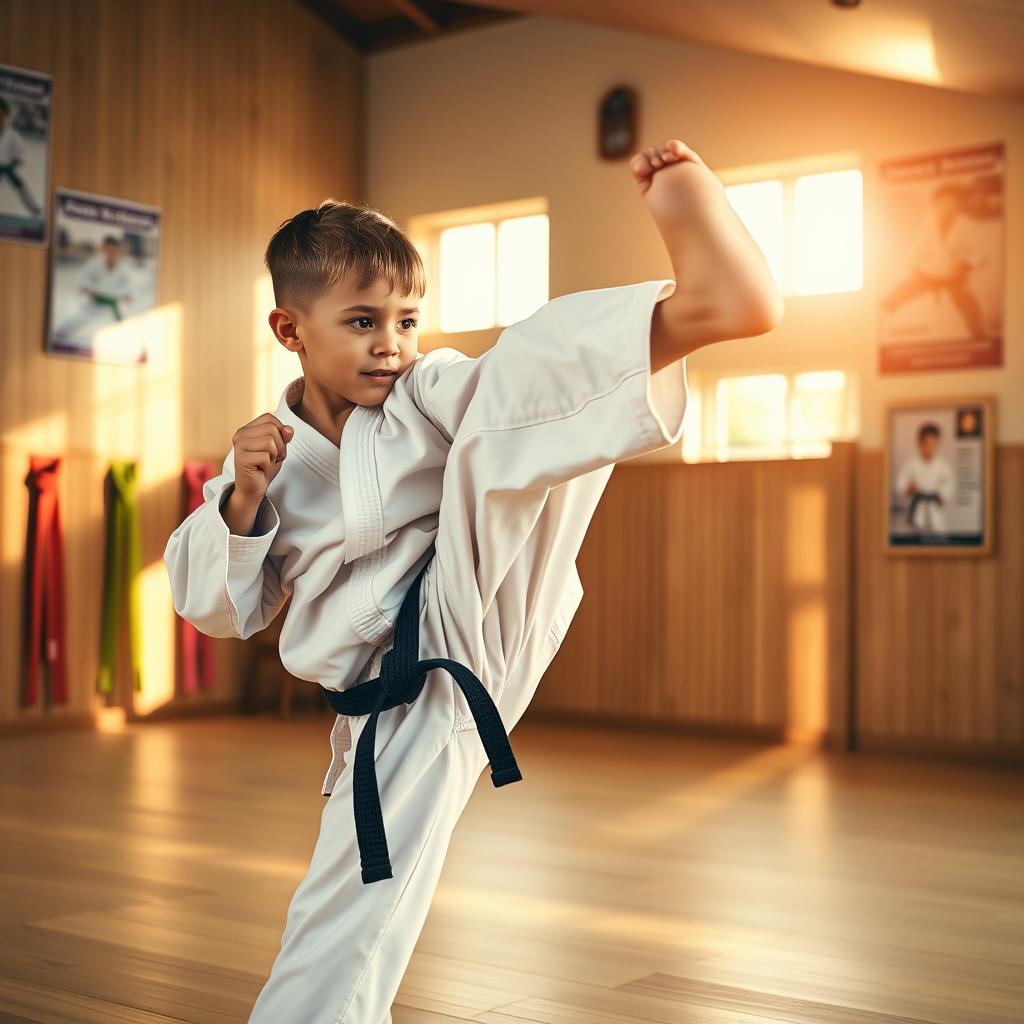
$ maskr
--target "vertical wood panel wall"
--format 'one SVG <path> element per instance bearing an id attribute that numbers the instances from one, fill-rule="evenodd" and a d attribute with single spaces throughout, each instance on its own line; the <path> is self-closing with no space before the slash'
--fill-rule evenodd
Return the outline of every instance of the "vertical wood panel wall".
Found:
<path id="1" fill-rule="evenodd" d="M 539 711 L 595 713 L 618 720 L 684 723 L 701 732 L 745 733 L 778 738 L 825 739 L 842 746 L 847 731 L 850 589 L 849 511 L 853 449 L 841 444 L 829 460 L 686 465 L 620 464 L 614 471 L 577 560 L 585 598 L 532 705 Z"/>
<path id="2" fill-rule="evenodd" d="M 992 557 L 898 558 L 882 553 L 883 459 L 878 451 L 863 451 L 858 459 L 856 501 L 857 642 L 856 681 L 858 733 L 862 747 L 933 749 L 999 756 L 1024 752 L 1024 445 L 997 445 L 995 455 L 995 547 Z"/>
<path id="3" fill-rule="evenodd" d="M 152 709 L 175 702 L 171 674 L 174 629 L 161 554 L 168 535 L 180 519 L 180 474 L 183 458 L 224 459 L 233 430 L 262 411 L 259 388 L 266 375 L 266 296 L 262 257 L 270 236 L 283 219 L 328 197 L 362 197 L 363 59 L 299 3 L 288 0 L 5 0 L 0 5 L 0 61 L 54 76 L 51 187 L 62 186 L 151 204 L 162 208 L 158 312 L 153 319 L 151 365 L 121 368 L 43 353 L 49 249 L 0 242 L 0 478 L 2 570 L 0 586 L 0 723 L 31 725 L 44 715 L 39 708 L 18 710 L 21 587 L 27 505 L 28 454 L 63 454 L 71 701 L 45 717 L 79 719 L 107 702 L 95 690 L 101 596 L 103 476 L 111 458 L 136 458 L 140 473 L 148 681 L 160 691 L 146 696 Z M 241 641 L 216 641 L 222 676 L 215 691 L 184 699 L 189 704 L 225 700 L 235 693 Z M 121 693 L 115 703 L 140 701 Z"/>
<path id="4" fill-rule="evenodd" d="M 577 561 L 586 596 L 528 713 L 674 725 L 699 732 L 816 739 L 838 748 L 915 749 L 974 756 L 1020 757 L 1024 752 L 1024 446 L 997 446 L 995 553 L 989 558 L 912 559 L 885 555 L 882 546 L 881 453 L 843 444 L 826 460 L 666 466 L 622 464 L 615 469 Z"/>

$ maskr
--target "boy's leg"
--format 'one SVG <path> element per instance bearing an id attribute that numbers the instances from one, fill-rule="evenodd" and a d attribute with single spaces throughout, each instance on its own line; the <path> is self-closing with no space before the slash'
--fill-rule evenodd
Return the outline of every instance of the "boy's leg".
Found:
<path id="1" fill-rule="evenodd" d="M 322 812 L 321 826 L 308 871 L 292 897 L 279 953 L 249 1016 L 249 1024 L 377 1024 L 386 1021 L 430 906 L 453 830 L 487 760 L 473 745 L 453 743 L 455 719 L 454 682 L 445 670 L 431 669 L 418 699 L 380 713 L 375 740 L 375 765 L 393 877 L 364 884 L 354 821 L 352 756 L 338 778 Z M 420 657 L 441 656 L 462 660 L 448 642 L 434 584 L 433 563 L 420 583 Z M 353 753 L 368 716 L 350 717 Z M 377 653 L 367 678 L 377 677 L 383 649 Z"/>
<path id="2" fill-rule="evenodd" d="M 603 453 L 610 451 L 633 455 L 652 448 L 653 421 L 636 406 L 648 385 L 633 372 L 623 380 L 621 396 L 603 391 L 599 408 L 582 389 L 570 398 L 579 415 L 555 415 L 507 429 L 495 423 L 454 444 L 446 465 L 435 553 L 420 586 L 419 659 L 443 657 L 468 665 L 495 701 L 507 732 L 520 719 L 582 596 L 574 560 L 614 465 Z M 487 762 L 462 692 L 445 669 L 431 669 L 418 699 L 379 714 L 374 759 L 393 877 L 363 884 L 353 811 L 353 764 L 346 766 L 326 804 L 310 867 L 290 905 L 282 947 L 248 1024 L 378 1024 L 393 1002 L 427 914 L 453 830 Z M 645 283 L 646 298 L 631 326 L 643 336 L 615 338 L 642 370 L 656 289 Z M 660 386 L 685 385 L 680 366 L 662 370 Z M 669 431 L 678 437 L 683 396 L 672 402 Z M 353 751 L 368 717 L 351 718 Z M 550 384 L 567 390 L 571 380 Z M 623 302 L 638 298 L 622 290 Z M 366 677 L 379 675 L 379 664 Z"/>
<path id="3" fill-rule="evenodd" d="M 72 336 L 88 325 L 95 323 L 92 328 L 93 332 L 106 325 L 115 322 L 113 317 L 109 310 L 97 305 L 89 299 L 82 303 L 77 311 L 71 314 L 60 324 L 56 326 L 54 333 L 55 337 L 71 340 Z"/>
<path id="4" fill-rule="evenodd" d="M 452 833 L 488 760 L 478 738 L 456 733 L 458 688 L 446 670 L 432 669 L 417 700 L 381 713 L 377 723 L 375 766 L 393 878 L 363 884 L 354 820 L 353 787 L 354 757 L 350 756 L 325 805 L 319 833 L 308 870 L 292 897 L 278 954 L 248 1019 L 248 1024 L 373 1024 L 386 1021 L 426 918 L 442 869 Z M 436 559 L 428 568 L 421 584 L 420 657 L 447 657 L 471 667 L 492 692 L 499 681 L 485 679 L 461 645 L 464 620 L 455 621 L 436 588 Z M 350 717 L 353 754 L 368 717 Z M 549 662 L 555 648 L 532 641 L 527 649 Z M 380 674 L 376 663 L 367 678 Z"/>
<path id="5" fill-rule="evenodd" d="M 638 284 L 571 294 L 552 301 L 526 321 L 507 330 L 482 368 L 445 465 L 436 552 L 437 587 L 453 633 L 495 702 L 508 732 L 524 712 L 584 594 L 574 563 L 615 464 L 680 440 L 687 388 L 684 359 L 650 373 L 650 328 L 655 306 L 674 286 L 668 278 Z M 464 697 L 457 691 L 457 732 L 475 729 Z M 434 403 L 444 409 L 444 379 Z M 448 390 L 458 397 L 456 380 Z"/>

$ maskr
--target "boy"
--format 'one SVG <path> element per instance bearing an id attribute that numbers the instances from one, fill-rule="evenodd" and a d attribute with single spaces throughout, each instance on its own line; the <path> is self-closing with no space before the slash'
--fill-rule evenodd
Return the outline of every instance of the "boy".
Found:
<path id="1" fill-rule="evenodd" d="M 677 278 L 563 295 L 503 331 L 494 347 L 477 359 L 446 347 L 418 356 L 415 316 L 426 285 L 417 251 L 395 225 L 376 211 L 329 201 L 284 223 L 266 250 L 278 305 L 268 317 L 279 343 L 298 355 L 304 374 L 287 387 L 275 415 L 263 414 L 237 430 L 222 473 L 204 486 L 206 501 L 171 536 L 165 552 L 177 612 L 212 636 L 249 636 L 269 623 L 289 593 L 293 600 L 279 638 L 282 661 L 293 674 L 319 683 L 338 714 L 330 739 L 334 756 L 322 789 L 327 798 L 310 867 L 292 898 L 278 954 L 248 1024 L 384 1024 L 425 919 L 453 829 L 488 759 L 495 786 L 521 779 L 506 733 L 522 716 L 583 596 L 574 560 L 615 462 L 677 442 L 682 435 L 686 354 L 712 341 L 761 334 L 777 324 L 783 305 L 762 255 L 728 205 L 720 182 L 692 150 L 672 140 L 635 156 L 632 171 L 668 248 Z M 339 755 L 356 745 L 353 769 Z"/>
<path id="2" fill-rule="evenodd" d="M 913 246 L 908 274 L 892 288 L 882 301 L 883 310 L 893 314 L 909 301 L 929 292 L 936 303 L 944 291 L 963 319 L 970 338 L 984 338 L 990 335 L 985 324 L 985 312 L 981 302 L 971 287 L 970 276 L 990 260 L 973 228 L 977 222 L 970 212 L 972 200 L 970 187 L 947 181 L 936 188 L 931 197 L 931 205 Z"/>
<path id="3" fill-rule="evenodd" d="M 5 98 L 0 97 L 0 182 L 7 181 L 12 185 L 19 199 L 32 215 L 37 218 L 42 215 L 42 208 L 32 195 L 17 169 L 21 164 L 25 163 L 25 149 L 23 140 L 12 124 L 12 114 L 10 105 Z"/>
<path id="4" fill-rule="evenodd" d="M 897 477 L 897 494 L 907 500 L 907 524 L 919 533 L 944 533 L 947 529 L 944 509 L 955 495 L 955 479 L 952 466 L 938 451 L 940 440 L 940 429 L 935 423 L 927 422 L 919 427 L 917 434 L 918 454 L 910 456 L 901 464 Z"/>
<path id="5" fill-rule="evenodd" d="M 120 303 L 131 303 L 133 287 L 132 275 L 123 262 L 124 244 L 122 239 L 113 235 L 106 235 L 102 240 L 99 254 L 89 261 L 81 272 L 78 290 L 85 295 L 77 310 L 56 326 L 54 333 L 55 340 L 74 345 L 76 332 L 93 323 L 89 336 L 100 328 L 124 319 Z"/>

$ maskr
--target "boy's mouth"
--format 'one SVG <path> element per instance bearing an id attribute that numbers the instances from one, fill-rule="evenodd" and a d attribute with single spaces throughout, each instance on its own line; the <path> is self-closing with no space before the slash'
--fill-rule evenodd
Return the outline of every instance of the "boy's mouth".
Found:
<path id="1" fill-rule="evenodd" d="M 397 371 L 392 371 L 389 370 L 385 371 L 372 371 L 368 372 L 364 371 L 363 375 L 375 377 L 389 377 L 397 375 Z"/>

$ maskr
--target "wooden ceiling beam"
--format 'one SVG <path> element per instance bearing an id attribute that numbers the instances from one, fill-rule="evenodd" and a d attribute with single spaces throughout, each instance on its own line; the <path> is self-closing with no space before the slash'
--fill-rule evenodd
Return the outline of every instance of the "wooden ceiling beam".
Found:
<path id="1" fill-rule="evenodd" d="M 368 22 L 359 20 L 346 9 L 343 0 L 300 0 L 303 6 L 310 10 L 361 53 L 368 54 L 406 45 L 468 29 L 524 16 L 518 12 L 498 10 L 450 0 L 388 0 L 395 16 Z"/>
<path id="2" fill-rule="evenodd" d="M 442 27 L 437 20 L 433 17 L 418 3 L 413 0 L 390 0 L 391 5 L 394 10 L 414 23 L 427 35 L 437 35 L 441 33 Z"/>

